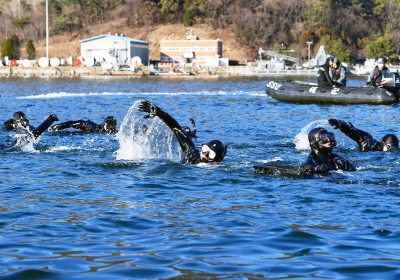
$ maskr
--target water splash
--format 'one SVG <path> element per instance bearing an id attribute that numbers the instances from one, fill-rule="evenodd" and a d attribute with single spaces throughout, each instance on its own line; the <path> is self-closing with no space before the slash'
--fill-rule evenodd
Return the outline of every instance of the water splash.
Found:
<path id="1" fill-rule="evenodd" d="M 313 129 L 317 127 L 324 127 L 329 131 L 334 132 L 336 138 L 337 144 L 337 148 L 352 148 L 356 147 L 356 143 L 349 138 L 345 135 L 339 130 L 334 130 L 329 124 L 328 120 L 319 119 L 303 127 L 300 132 L 295 137 L 294 142 L 297 150 L 310 150 L 310 147 L 308 139 L 308 133 Z"/>
<path id="2" fill-rule="evenodd" d="M 14 138 L 16 138 L 13 142 L 8 145 L 10 145 L 9 147 L 4 150 L 6 151 L 12 151 L 33 152 L 37 152 L 37 151 L 34 147 L 34 145 L 37 141 L 30 130 L 26 129 L 21 126 L 19 126 L 17 132 L 14 136 Z M 7 143 L 6 146 L 7 148 Z"/>
<path id="3" fill-rule="evenodd" d="M 149 119 L 144 119 L 142 115 L 145 115 L 137 110 L 140 101 L 136 101 L 131 107 L 126 115 L 116 136 L 116 137 L 119 142 L 120 148 L 115 153 L 117 160 L 135 160 L 161 158 L 179 160 L 181 151 L 179 144 L 173 133 L 165 123 L 161 119 L 157 117 Z"/>

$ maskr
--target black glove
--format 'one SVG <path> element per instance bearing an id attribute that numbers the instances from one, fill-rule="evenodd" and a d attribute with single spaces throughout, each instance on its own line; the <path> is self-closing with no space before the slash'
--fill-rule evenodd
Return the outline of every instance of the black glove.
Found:
<path id="1" fill-rule="evenodd" d="M 141 101 L 141 103 L 138 107 L 139 111 L 146 112 L 150 114 L 144 116 L 144 118 L 151 118 L 155 117 L 159 113 L 160 109 L 152 103 L 146 100 L 145 101 Z"/>
<path id="2" fill-rule="evenodd" d="M 307 176 L 312 176 L 314 173 L 315 172 L 314 169 L 311 165 L 301 165 L 299 169 L 300 173 L 302 173 Z"/>
<path id="3" fill-rule="evenodd" d="M 324 164 L 322 164 L 318 166 L 317 167 L 315 172 L 317 173 L 324 174 L 322 173 L 327 173 L 329 170 L 328 166 Z"/>
<path id="4" fill-rule="evenodd" d="M 54 121 L 59 121 L 59 120 L 56 114 L 53 113 L 51 114 L 50 115 L 48 118 Z"/>
<path id="5" fill-rule="evenodd" d="M 59 125 L 55 125 L 51 127 L 47 130 L 50 132 L 54 132 L 59 130 Z"/>
<path id="6" fill-rule="evenodd" d="M 341 127 L 342 123 L 342 121 L 335 119 L 329 119 L 328 121 L 330 125 L 334 127 L 334 129 L 337 129 Z"/>

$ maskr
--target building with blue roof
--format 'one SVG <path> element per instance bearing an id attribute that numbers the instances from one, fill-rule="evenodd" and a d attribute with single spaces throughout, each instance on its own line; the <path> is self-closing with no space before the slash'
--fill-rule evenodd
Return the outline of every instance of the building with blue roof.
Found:
<path id="1" fill-rule="evenodd" d="M 131 63 L 131 58 L 138 56 L 143 64 L 147 65 L 149 61 L 149 42 L 135 39 L 123 36 L 123 34 L 117 35 L 119 34 L 112 35 L 109 33 L 82 40 L 80 40 L 81 46 L 81 56 L 84 58 L 94 57 L 97 62 L 107 61 L 108 62 L 127 63 Z"/>

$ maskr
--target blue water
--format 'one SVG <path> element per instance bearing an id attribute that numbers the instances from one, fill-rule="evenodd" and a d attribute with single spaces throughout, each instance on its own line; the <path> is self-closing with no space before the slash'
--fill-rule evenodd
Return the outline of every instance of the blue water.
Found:
<path id="1" fill-rule="evenodd" d="M 253 164 L 300 164 L 308 155 L 306 130 L 319 125 L 328 126 L 327 118 L 341 118 L 371 133 L 378 139 L 388 133 L 399 134 L 398 105 L 383 106 L 361 105 L 300 105 L 278 102 L 264 94 L 266 77 L 174 78 L 149 77 L 133 78 L 112 78 L 53 79 L 49 78 L 0 78 L 2 121 L 9 119 L 15 111 L 24 111 L 33 125 L 37 125 L 51 113 L 56 113 L 61 121 L 87 119 L 100 123 L 107 115 L 113 115 L 118 119 L 119 135 L 82 134 L 71 130 L 57 133 L 45 132 L 35 145 L 0 154 L 0 279 L 177 279 L 286 279 L 291 278 L 314 279 L 400 279 L 400 204 L 399 153 L 358 152 L 354 143 L 335 130 L 339 143 L 336 152 L 349 159 L 358 170 L 352 173 L 333 172 L 331 176 L 304 180 L 280 175 L 270 175 L 254 171 Z M 198 145 L 212 139 L 220 139 L 229 146 L 227 156 L 220 164 L 185 166 L 179 164 L 179 149 L 166 128 L 156 120 L 145 121 L 132 104 L 146 98 L 173 115 L 181 124 L 190 126 L 189 119 L 195 118 L 198 130 Z M 150 125 L 156 137 L 145 139 L 125 127 Z M 13 133 L 0 132 L 1 142 L 14 140 Z M 352 76 L 348 85 L 362 85 L 365 79 Z M 124 138 L 123 132 L 137 135 L 134 141 Z M 310 77 L 296 77 L 302 80 L 311 81 Z"/>

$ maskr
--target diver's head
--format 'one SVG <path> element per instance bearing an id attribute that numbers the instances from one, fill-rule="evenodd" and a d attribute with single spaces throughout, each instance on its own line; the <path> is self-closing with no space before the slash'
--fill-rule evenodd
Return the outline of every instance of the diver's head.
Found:
<path id="1" fill-rule="evenodd" d="M 112 116 L 108 116 L 103 123 L 102 128 L 106 133 L 115 133 L 116 131 L 116 127 L 117 123 L 116 118 Z"/>
<path id="2" fill-rule="evenodd" d="M 310 144 L 310 146 L 313 150 L 317 150 L 323 153 L 330 153 L 337 144 L 334 133 L 330 132 L 328 132 L 325 128 L 321 127 L 318 127 L 311 130 L 308 135 L 308 139 Z"/>
<path id="3" fill-rule="evenodd" d="M 334 59 L 332 57 L 328 57 L 326 60 L 325 65 L 329 67 L 331 67 L 333 62 L 332 60 Z"/>
<path id="4" fill-rule="evenodd" d="M 13 114 L 13 123 L 17 128 L 20 125 L 26 128 L 29 124 L 29 120 L 28 120 L 23 112 L 18 111 Z"/>
<path id="5" fill-rule="evenodd" d="M 383 151 L 390 151 L 395 150 L 399 148 L 399 139 L 393 134 L 386 134 L 381 140 L 381 141 L 383 145 Z"/>
<path id="6" fill-rule="evenodd" d="M 336 69 L 339 67 L 339 63 L 340 64 L 338 59 L 337 58 L 333 58 L 332 62 L 332 66 L 335 70 Z"/>
<path id="7" fill-rule="evenodd" d="M 218 162 L 222 161 L 226 154 L 227 148 L 228 147 L 221 142 L 221 141 L 217 140 L 213 140 L 211 141 L 203 144 L 201 149 L 200 156 L 200 161 L 203 162 Z"/>
<path id="8" fill-rule="evenodd" d="M 385 65 L 385 59 L 383 58 L 378 58 L 378 62 L 377 60 L 378 64 L 378 68 L 380 69 L 384 69 L 383 68 Z"/>

